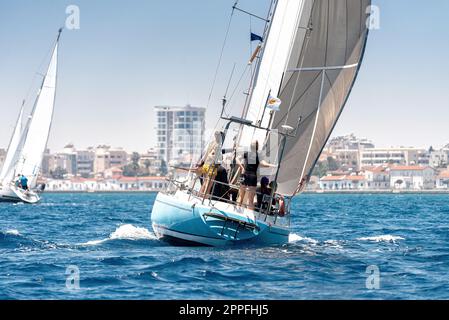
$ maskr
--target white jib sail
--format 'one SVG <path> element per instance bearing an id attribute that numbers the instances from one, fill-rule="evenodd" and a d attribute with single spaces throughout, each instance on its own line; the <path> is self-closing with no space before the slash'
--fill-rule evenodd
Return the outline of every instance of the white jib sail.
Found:
<path id="1" fill-rule="evenodd" d="M 22 105 L 20 112 L 10 143 L 8 149 L 3 165 L 2 169 L 0 173 L 0 184 L 3 184 L 3 182 L 8 175 L 8 172 L 11 166 L 15 154 L 19 145 L 22 132 L 22 123 L 24 107 Z"/>
<path id="2" fill-rule="evenodd" d="M 263 54 L 254 88 L 252 94 L 247 113 L 245 118 L 251 121 L 255 124 L 260 121 L 261 125 L 266 127 L 269 123 L 269 111 L 264 112 L 268 96 L 278 96 L 279 90 L 283 76 L 292 49 L 292 45 L 297 31 L 303 8 L 304 0 L 278 0 L 274 13 L 264 49 Z M 245 127 L 241 136 L 240 145 L 244 147 L 248 147 L 253 139 L 258 139 L 261 146 L 266 135 L 266 131 Z"/>
<path id="3" fill-rule="evenodd" d="M 52 121 L 56 89 L 57 68 L 58 42 L 54 49 L 50 63 L 40 92 L 37 99 L 34 110 L 27 129 L 26 135 L 18 160 L 15 170 L 15 174 L 22 174 L 28 178 L 30 187 L 34 187 L 39 173 L 44 153 L 46 148 Z"/>

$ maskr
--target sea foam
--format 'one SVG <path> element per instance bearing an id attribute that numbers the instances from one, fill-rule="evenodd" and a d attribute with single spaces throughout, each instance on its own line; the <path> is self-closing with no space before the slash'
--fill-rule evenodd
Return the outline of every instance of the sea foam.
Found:
<path id="1" fill-rule="evenodd" d="M 289 236 L 289 243 L 300 242 L 307 242 L 313 244 L 318 244 L 318 241 L 311 238 L 305 237 L 303 237 L 297 234 L 293 233 L 292 232 Z"/>
<path id="2" fill-rule="evenodd" d="M 108 238 L 103 239 L 99 240 L 93 240 L 80 244 L 85 246 L 94 245 L 98 245 L 110 240 L 155 240 L 157 239 L 155 235 L 147 229 L 140 227 L 136 227 L 130 224 L 125 224 L 127 225 L 122 225 L 118 227 L 115 231 L 110 234 Z"/>
<path id="3" fill-rule="evenodd" d="M 359 238 L 356 240 L 362 241 L 381 242 L 389 242 L 396 243 L 396 241 L 403 240 L 405 240 L 405 238 L 399 236 L 389 235 L 382 235 L 378 236 L 366 237 Z"/>
<path id="4" fill-rule="evenodd" d="M 10 235 L 19 236 L 20 234 L 18 230 L 14 229 L 10 229 L 6 231 L 5 234 Z"/>

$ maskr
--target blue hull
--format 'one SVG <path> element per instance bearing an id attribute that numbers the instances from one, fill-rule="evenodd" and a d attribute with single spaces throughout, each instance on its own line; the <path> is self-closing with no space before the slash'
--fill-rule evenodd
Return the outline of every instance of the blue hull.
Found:
<path id="1" fill-rule="evenodd" d="M 289 228 L 277 226 L 272 223 L 254 219 L 254 213 L 249 214 L 241 209 L 234 206 L 224 204 L 212 206 L 202 204 L 200 200 L 196 199 L 191 199 L 159 193 L 153 206 L 151 217 L 153 229 L 159 238 L 178 245 L 191 245 L 224 246 L 240 243 L 256 244 L 261 245 L 275 245 L 287 243 L 289 236 Z"/>

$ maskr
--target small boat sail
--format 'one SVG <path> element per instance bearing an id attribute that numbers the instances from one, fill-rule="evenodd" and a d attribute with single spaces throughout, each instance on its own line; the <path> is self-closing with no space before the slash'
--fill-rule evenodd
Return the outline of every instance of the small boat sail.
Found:
<path id="1" fill-rule="evenodd" d="M 212 150 L 218 145 L 214 160 L 206 166 L 202 165 L 200 175 L 188 182 L 171 180 L 171 189 L 157 195 L 151 215 L 153 229 L 159 238 L 181 244 L 217 246 L 239 243 L 254 243 L 264 245 L 282 244 L 288 242 L 290 230 L 290 200 L 302 192 L 323 149 L 348 99 L 362 62 L 368 36 L 368 25 L 370 0 L 273 0 L 266 23 L 265 33 L 251 61 L 258 61 L 251 83 L 249 97 L 243 107 L 241 117 L 220 117 L 226 124 Z M 241 148 L 248 150 L 257 141 L 260 145 L 261 153 L 270 159 L 275 168 L 262 174 L 272 181 L 270 192 L 249 193 L 251 199 L 246 203 L 226 194 L 231 191 L 242 193 L 242 186 L 254 185 L 254 181 L 247 183 L 248 173 L 241 182 L 230 174 L 227 184 L 219 181 L 219 168 L 226 165 L 220 159 L 232 155 L 228 172 L 234 172 Z M 237 126 L 232 150 L 220 152 L 220 148 L 227 143 L 230 126 Z M 228 191 L 217 196 L 215 192 L 217 187 Z M 235 5 L 232 9 L 248 13 Z M 242 156 L 248 162 L 248 152 Z M 255 161 L 259 165 L 258 155 Z M 253 205 L 257 197 L 257 205 Z"/>
<path id="2" fill-rule="evenodd" d="M 26 125 L 22 127 L 24 108 L 23 104 L 10 142 L 5 160 L 0 175 L 0 201 L 23 202 L 32 204 L 40 201 L 40 194 L 45 187 L 37 185 L 37 181 L 48 140 L 53 116 L 56 88 L 58 56 L 58 49 L 59 41 L 62 29 L 60 29 L 58 35 L 52 54 L 48 69 L 43 80 L 32 110 L 31 114 L 26 121 Z"/>

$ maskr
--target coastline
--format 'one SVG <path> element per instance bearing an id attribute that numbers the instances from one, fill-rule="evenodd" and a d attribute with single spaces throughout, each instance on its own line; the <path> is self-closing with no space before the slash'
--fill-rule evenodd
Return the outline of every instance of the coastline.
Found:
<path id="1" fill-rule="evenodd" d="M 301 194 L 314 194 L 318 195 L 323 194 L 329 195 L 327 194 L 390 194 L 394 195 L 399 194 L 449 194 L 449 190 L 401 190 L 403 191 L 391 190 L 338 190 L 332 191 L 326 190 L 328 191 L 305 191 Z M 119 194 L 134 193 L 145 194 L 143 193 L 151 194 L 155 194 L 164 190 L 154 191 L 142 190 L 112 191 L 56 191 L 55 190 L 43 192 L 46 194 Z"/>
<path id="2" fill-rule="evenodd" d="M 399 194 L 449 194 L 449 190 L 333 190 L 335 191 L 329 190 L 324 191 L 318 190 L 320 191 L 304 191 L 303 194 L 390 194 L 394 195 Z"/>
<path id="3" fill-rule="evenodd" d="M 145 194 L 143 193 L 151 194 L 155 194 L 162 191 L 155 191 L 141 190 L 137 190 L 117 191 L 118 190 L 110 191 L 103 190 L 101 191 L 57 191 L 54 190 L 50 191 L 45 191 L 44 194 L 121 194 L 132 193 L 136 193 Z"/>

